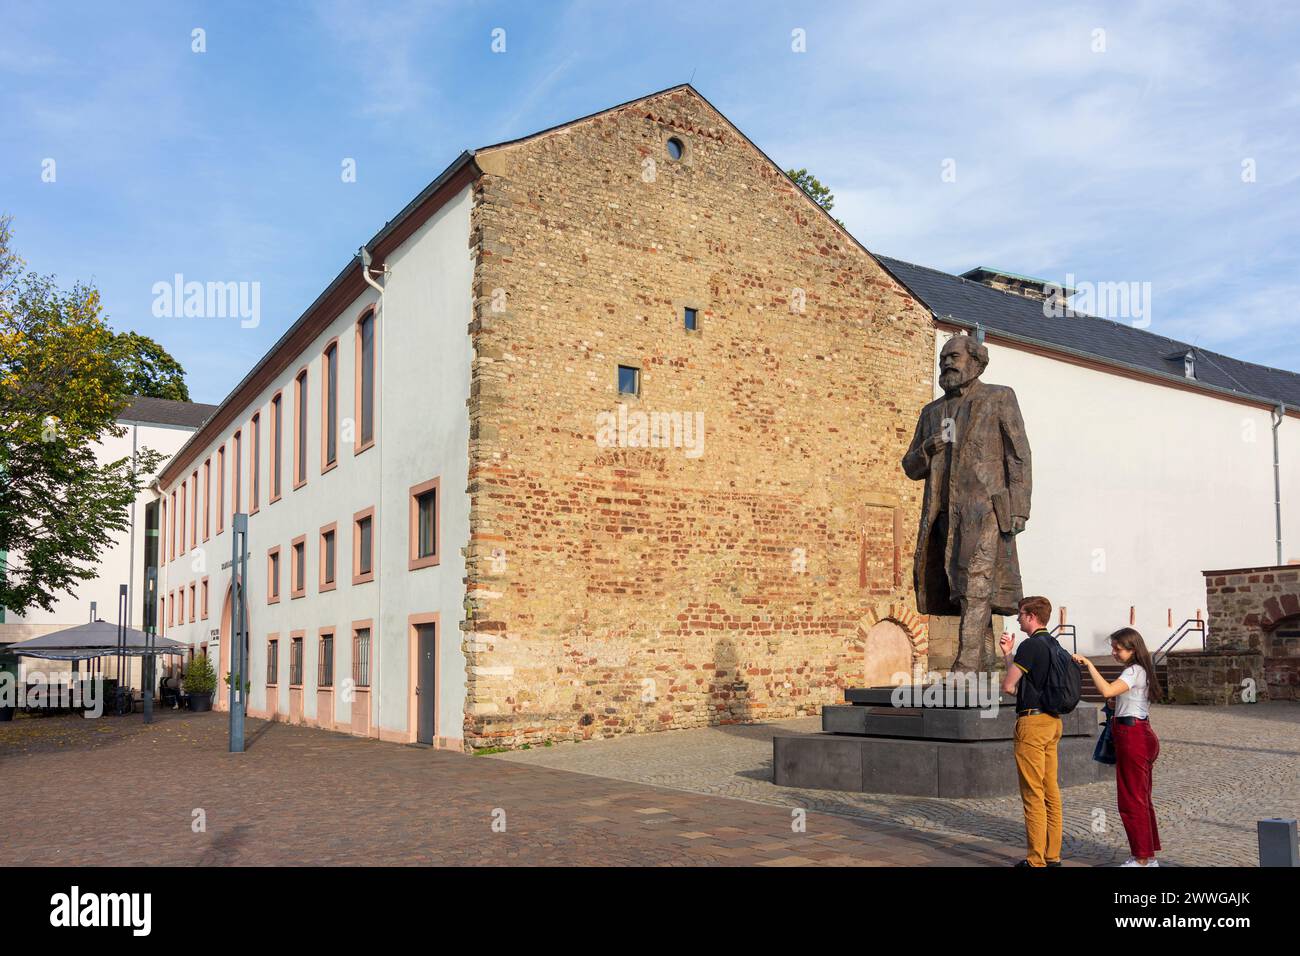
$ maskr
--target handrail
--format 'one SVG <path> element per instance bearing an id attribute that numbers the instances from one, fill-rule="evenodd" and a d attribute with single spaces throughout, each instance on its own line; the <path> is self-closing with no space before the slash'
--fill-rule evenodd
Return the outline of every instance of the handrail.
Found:
<path id="1" fill-rule="evenodd" d="M 1163 657 L 1167 657 L 1188 634 L 1195 632 L 1201 635 L 1203 647 L 1206 635 L 1205 621 L 1201 619 L 1187 619 L 1158 647 L 1152 656 L 1153 664 L 1158 665 Z"/>
<path id="2" fill-rule="evenodd" d="M 1072 641 L 1073 653 L 1077 653 L 1077 631 L 1074 624 L 1058 624 L 1050 633 L 1059 640 L 1062 635 L 1069 636 Z"/>

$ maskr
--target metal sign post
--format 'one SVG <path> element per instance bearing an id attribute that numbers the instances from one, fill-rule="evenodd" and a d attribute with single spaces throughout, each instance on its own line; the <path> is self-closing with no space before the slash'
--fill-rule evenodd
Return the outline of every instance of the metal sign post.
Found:
<path id="1" fill-rule="evenodd" d="M 244 656 L 246 603 L 242 583 L 247 573 L 247 513 L 236 513 L 232 519 L 231 596 L 231 651 L 228 669 L 230 680 L 229 704 L 230 710 L 230 730 L 229 753 L 244 753 L 244 693 L 246 663 Z"/>
<path id="2" fill-rule="evenodd" d="M 146 636 L 146 655 L 142 662 L 142 673 L 145 674 L 143 695 L 144 707 L 144 723 L 148 724 L 153 722 L 153 689 L 156 678 L 155 658 L 154 653 L 155 645 L 154 614 L 151 610 L 156 595 L 157 579 L 157 568 L 151 567 L 147 569 L 144 619 Z"/>
<path id="3" fill-rule="evenodd" d="M 119 594 L 118 619 L 118 630 L 116 676 L 117 682 L 114 696 L 115 708 L 115 713 L 119 715 L 123 712 L 123 694 L 129 695 L 129 689 L 124 689 L 123 671 L 126 658 L 126 626 L 127 600 L 127 585 L 120 585 Z M 126 696 L 126 700 L 130 700 L 130 696 Z"/>

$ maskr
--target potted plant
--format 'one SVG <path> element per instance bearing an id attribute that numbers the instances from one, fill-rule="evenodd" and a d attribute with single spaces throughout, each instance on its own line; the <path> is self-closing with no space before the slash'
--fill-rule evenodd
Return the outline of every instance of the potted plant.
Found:
<path id="1" fill-rule="evenodd" d="M 190 664 L 183 678 L 183 685 L 189 699 L 189 710 L 197 712 L 210 711 L 212 704 L 212 696 L 216 686 L 216 674 L 207 654 L 199 654 Z"/>

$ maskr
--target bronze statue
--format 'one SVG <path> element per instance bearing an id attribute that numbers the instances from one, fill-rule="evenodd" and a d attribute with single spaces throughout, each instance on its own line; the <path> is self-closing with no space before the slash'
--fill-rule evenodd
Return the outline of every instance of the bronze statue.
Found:
<path id="1" fill-rule="evenodd" d="M 960 615 L 958 653 L 951 670 L 958 673 L 989 668 L 992 614 L 1016 614 L 1022 591 L 1015 536 L 1024 530 L 1029 514 L 1031 490 L 1030 448 L 1015 393 L 1012 388 L 982 383 L 979 378 L 989 361 L 987 348 L 973 337 L 959 334 L 944 344 L 939 359 L 940 383 L 946 394 L 923 407 L 911 445 L 901 463 L 909 479 L 926 481 L 914 566 L 914 580 L 919 613 L 931 615 Z"/>

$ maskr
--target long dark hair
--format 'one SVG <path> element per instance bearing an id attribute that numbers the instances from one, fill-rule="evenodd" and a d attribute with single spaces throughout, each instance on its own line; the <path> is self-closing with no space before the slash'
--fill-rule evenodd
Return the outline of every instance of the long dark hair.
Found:
<path id="1" fill-rule="evenodd" d="M 1131 627 L 1124 627 L 1111 634 L 1109 639 L 1111 643 L 1131 652 L 1133 656 L 1133 662 L 1141 666 L 1146 672 L 1148 683 L 1148 701 L 1156 702 L 1162 699 L 1163 692 L 1156 674 L 1154 663 L 1140 632 Z"/>

